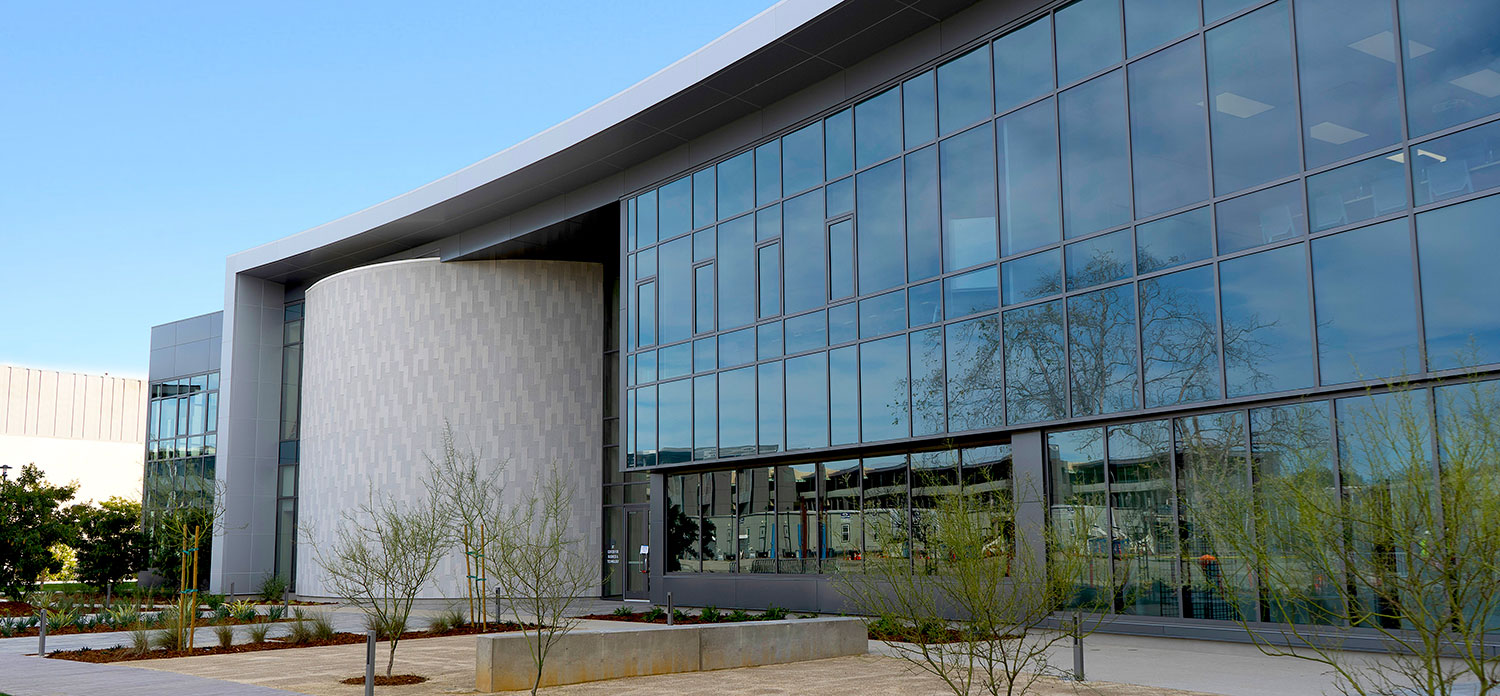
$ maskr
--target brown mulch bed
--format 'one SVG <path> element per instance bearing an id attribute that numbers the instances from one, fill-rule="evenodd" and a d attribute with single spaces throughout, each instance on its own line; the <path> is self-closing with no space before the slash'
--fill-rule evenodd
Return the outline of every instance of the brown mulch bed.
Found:
<path id="1" fill-rule="evenodd" d="M 104 663 L 156 659 L 229 654 L 270 650 L 355 644 L 364 643 L 367 638 L 364 634 L 341 632 L 326 640 L 312 641 L 296 644 L 285 643 L 280 637 L 270 639 L 263 643 L 238 644 L 226 647 L 201 647 L 190 650 L 152 650 L 143 654 L 127 647 L 119 647 L 103 649 L 85 649 L 49 652 L 45 657 L 95 663 Z M 472 626 L 436 633 L 429 631 L 410 631 L 402 634 L 401 641 L 426 638 L 508 632 L 520 630 L 518 623 L 490 623 L 487 630 Z"/>
<path id="2" fill-rule="evenodd" d="M 409 674 L 399 674 L 390 676 L 376 675 L 374 681 L 374 686 L 394 686 L 419 684 L 428 681 L 427 677 Z M 341 684 L 356 685 L 362 685 L 366 678 L 362 675 L 341 680 Z"/>
<path id="3" fill-rule="evenodd" d="M 0 617 L 32 616 L 36 614 L 36 608 L 29 604 L 23 601 L 18 601 L 0 600 Z"/>
<path id="4" fill-rule="evenodd" d="M 101 633 L 129 631 L 133 629 L 99 625 L 86 628 L 72 626 L 58 630 L 49 629 L 48 636 Z M 228 619 L 221 622 L 217 620 L 202 619 L 194 626 L 202 628 L 224 625 L 236 626 L 257 623 L 266 617 L 262 616 L 257 620 L 248 622 Z M 12 637 L 36 637 L 39 633 L 39 628 L 34 626 L 25 630 L 15 632 Z M 146 628 L 152 631 L 168 628 L 165 625 Z M 274 623 L 286 623 L 293 620 L 287 616 Z"/>

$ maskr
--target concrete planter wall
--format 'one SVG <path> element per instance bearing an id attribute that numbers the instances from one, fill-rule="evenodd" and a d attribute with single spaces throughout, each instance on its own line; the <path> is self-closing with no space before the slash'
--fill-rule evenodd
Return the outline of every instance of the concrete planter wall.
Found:
<path id="1" fill-rule="evenodd" d="M 863 621 L 852 618 L 807 619 L 637 628 L 622 630 L 574 630 L 563 637 L 548 654 L 540 685 L 552 686 L 618 678 L 775 664 L 861 654 L 866 653 L 867 637 Z M 477 637 L 476 690 L 484 692 L 530 689 L 535 669 L 527 639 L 520 632 Z"/>

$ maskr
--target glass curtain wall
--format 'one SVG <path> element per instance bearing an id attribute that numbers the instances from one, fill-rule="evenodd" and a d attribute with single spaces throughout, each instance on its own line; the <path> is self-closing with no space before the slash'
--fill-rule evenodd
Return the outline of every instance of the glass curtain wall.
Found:
<path id="1" fill-rule="evenodd" d="M 626 300 L 626 460 L 631 468 L 920 438 L 1369 382 L 1500 362 L 1500 323 L 1483 270 L 1500 183 L 1500 76 L 1492 64 L 1500 36 L 1500 5 L 1474 0 L 1224 0 L 1163 2 L 1083 0 L 1061 5 L 780 135 L 625 200 L 627 236 L 620 277 Z"/>
<path id="2" fill-rule="evenodd" d="M 151 534 L 170 514 L 187 509 L 207 509 L 211 507 L 216 489 L 215 479 L 219 396 L 219 372 L 207 373 L 150 383 L 147 409 L 146 450 L 142 486 L 142 507 L 145 529 Z M 211 545 L 206 539 L 200 551 L 204 560 L 199 573 L 206 579 Z"/>

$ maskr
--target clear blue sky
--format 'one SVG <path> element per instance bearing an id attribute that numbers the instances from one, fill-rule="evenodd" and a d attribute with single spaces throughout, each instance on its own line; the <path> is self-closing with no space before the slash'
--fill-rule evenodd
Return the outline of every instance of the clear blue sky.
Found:
<path id="1" fill-rule="evenodd" d="M 772 0 L 591 0 L 571 3 L 502 1 L 200 2 L 35 2 L 10 4 L 0 25 L 0 363 L 144 377 L 150 326 L 221 309 L 226 255 L 327 222 L 422 185 L 503 149 L 618 92 L 691 52 L 773 4 Z"/>

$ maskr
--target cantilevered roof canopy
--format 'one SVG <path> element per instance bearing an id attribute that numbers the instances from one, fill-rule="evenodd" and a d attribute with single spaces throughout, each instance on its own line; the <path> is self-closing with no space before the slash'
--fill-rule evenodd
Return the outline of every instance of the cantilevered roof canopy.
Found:
<path id="1" fill-rule="evenodd" d="M 228 257 L 228 271 L 285 283 L 303 282 L 407 250 L 511 215 L 624 171 L 789 96 L 955 14 L 975 0 L 784 0 L 695 52 L 603 102 L 508 149 L 436 181 L 346 217 Z M 526 228 L 507 235 L 513 241 L 533 231 Z"/>

